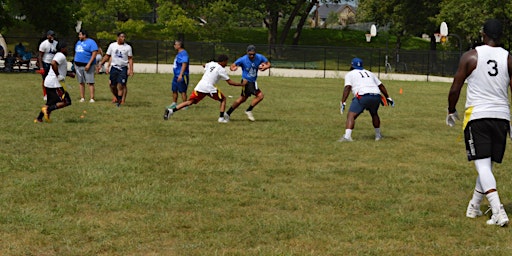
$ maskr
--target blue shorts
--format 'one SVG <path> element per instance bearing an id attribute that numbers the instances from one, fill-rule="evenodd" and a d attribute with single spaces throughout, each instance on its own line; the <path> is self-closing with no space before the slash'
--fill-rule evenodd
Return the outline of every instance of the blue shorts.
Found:
<path id="1" fill-rule="evenodd" d="M 122 86 L 126 86 L 128 77 L 127 71 L 127 67 L 123 67 L 120 69 L 119 69 L 115 67 L 111 67 L 110 72 L 110 78 L 111 86 L 116 86 L 117 84 L 121 84 Z"/>
<path id="2" fill-rule="evenodd" d="M 350 106 L 349 112 L 354 112 L 358 114 L 362 113 L 364 110 L 368 110 L 372 115 L 377 114 L 380 104 L 381 98 L 380 94 L 367 94 L 356 97 L 354 97 Z"/>
<path id="3" fill-rule="evenodd" d="M 182 80 L 181 82 L 178 82 L 178 76 L 174 76 L 173 78 L 172 85 L 172 89 L 171 87 L 172 92 L 177 92 L 182 93 L 187 92 L 187 90 L 189 82 L 189 75 L 183 75 Z"/>

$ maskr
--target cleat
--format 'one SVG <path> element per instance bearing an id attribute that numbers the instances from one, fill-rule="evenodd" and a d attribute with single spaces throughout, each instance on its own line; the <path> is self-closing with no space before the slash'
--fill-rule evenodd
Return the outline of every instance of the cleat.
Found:
<path id="1" fill-rule="evenodd" d="M 82 103 L 86 101 L 84 100 L 86 99 L 82 98 L 78 101 L 81 102 L 82 102 Z"/>
<path id="2" fill-rule="evenodd" d="M 499 209 L 499 210 L 498 214 L 493 214 L 490 219 L 485 222 L 489 225 L 497 225 L 503 227 L 507 225 L 509 221 L 508 217 L 504 209 L 503 205 L 501 205 Z"/>
<path id="3" fill-rule="evenodd" d="M 228 120 L 227 120 L 223 117 L 219 117 L 218 122 L 221 123 L 227 123 L 230 121 Z"/>
<path id="4" fill-rule="evenodd" d="M 351 142 L 354 140 L 351 138 L 347 138 L 343 135 L 338 141 L 339 142 Z"/>
<path id="5" fill-rule="evenodd" d="M 481 210 L 473 205 L 470 201 L 467 207 L 466 216 L 466 217 L 471 218 L 476 218 L 482 216 L 483 214 Z"/>
<path id="6" fill-rule="evenodd" d="M 245 111 L 245 113 L 250 121 L 255 121 L 255 119 L 252 113 L 252 111 Z"/>
<path id="7" fill-rule="evenodd" d="M 94 99 L 90 99 L 89 102 L 90 103 L 94 103 L 96 101 Z"/>
<path id="8" fill-rule="evenodd" d="M 35 120 L 34 118 L 34 123 L 41 123 L 44 121 L 41 119 L 36 118 Z"/>
<path id="9" fill-rule="evenodd" d="M 50 118 L 50 114 L 47 109 L 49 107 L 45 106 L 41 108 L 42 113 L 43 111 L 45 121 L 49 123 L 50 122 L 51 122 Z"/>
<path id="10" fill-rule="evenodd" d="M 163 116 L 164 120 L 168 120 L 173 113 L 173 109 L 167 108 L 166 108 Z"/>
<path id="11" fill-rule="evenodd" d="M 375 137 L 375 141 L 379 141 L 382 140 L 383 136 L 382 138 L 382 135 L 378 134 L 380 135 L 376 135 Z"/>
<path id="12" fill-rule="evenodd" d="M 224 113 L 224 118 L 228 123 L 230 120 L 230 115 L 226 113 Z"/>

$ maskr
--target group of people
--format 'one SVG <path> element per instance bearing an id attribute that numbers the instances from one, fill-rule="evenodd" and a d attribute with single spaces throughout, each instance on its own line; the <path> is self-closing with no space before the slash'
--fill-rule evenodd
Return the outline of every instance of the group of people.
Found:
<path id="1" fill-rule="evenodd" d="M 218 120 L 219 123 L 226 123 L 230 121 L 230 116 L 237 107 L 253 95 L 255 96 L 245 113 L 250 121 L 255 121 L 252 111 L 255 106 L 263 100 L 264 96 L 257 84 L 258 71 L 264 71 L 271 67 L 269 60 L 261 54 L 257 53 L 255 45 L 248 45 L 246 54 L 238 59 L 230 65 L 230 71 L 236 71 L 240 66 L 242 69 L 242 82 L 236 82 L 230 79 L 225 68 L 228 64 L 228 57 L 225 55 L 220 55 L 214 60 L 204 65 L 204 73 L 201 79 L 197 84 L 188 100 L 186 95 L 189 79 L 189 60 L 188 53 L 184 50 L 182 41 L 176 40 L 174 46 L 178 53 L 174 61 L 174 76 L 171 88 L 173 97 L 173 102 L 165 108 L 163 117 L 166 121 L 176 112 L 191 105 L 199 103 L 206 96 L 220 102 L 220 112 Z M 241 96 L 235 100 L 227 112 L 225 110 L 227 101 L 225 96 L 215 85 L 219 80 L 223 80 L 232 86 L 242 86 Z M 176 103 L 178 98 L 178 93 L 181 94 L 183 102 L 179 105 Z"/>
<path id="2" fill-rule="evenodd" d="M 493 162 L 502 163 L 506 144 L 507 134 L 511 134 L 510 121 L 509 89 L 512 90 L 512 55 L 501 47 L 500 39 L 503 33 L 503 25 L 496 19 L 490 19 L 485 22 L 482 32 L 483 45 L 475 47 L 462 55 L 448 95 L 448 104 L 446 124 L 452 128 L 459 118 L 456 107 L 462 88 L 467 80 L 467 89 L 463 128 L 467 159 L 474 162 L 477 173 L 475 188 L 466 210 L 466 217 L 475 218 L 483 215 L 480 206 L 484 196 L 489 202 L 492 215 L 486 223 L 490 225 L 507 226 L 509 220 L 497 190 L 496 180 L 493 174 Z M 228 123 L 234 110 L 254 94 L 255 97 L 245 112 L 249 120 L 254 121 L 252 110 L 264 97 L 257 83 L 257 72 L 267 70 L 271 65 L 266 57 L 257 53 L 253 45 L 247 46 L 247 53 L 229 66 L 233 72 L 242 67 L 242 82 L 236 82 L 230 79 L 225 68 L 228 64 L 228 56 L 220 55 L 214 60 L 204 65 L 204 74 L 187 100 L 187 90 L 189 79 L 189 56 L 184 48 L 183 41 L 177 40 L 174 45 L 177 53 L 174 63 L 174 76 L 171 87 L 173 103 L 165 108 L 164 119 L 168 120 L 174 113 L 193 104 L 197 104 L 206 96 L 220 102 L 219 123 Z M 344 133 L 339 142 L 351 142 L 355 121 L 365 110 L 369 112 L 375 132 L 375 141 L 382 140 L 378 110 L 380 105 L 389 105 L 394 106 L 394 102 L 389 95 L 385 86 L 371 71 L 364 69 L 363 60 L 355 57 L 351 62 L 351 71 L 346 74 L 344 88 L 340 104 L 340 113 L 344 114 L 348 97 L 352 92 L 353 96 L 347 115 Z M 40 66 L 43 70 L 43 88 L 48 96 L 47 103 L 41 110 L 35 122 L 50 121 L 50 112 L 71 104 L 71 99 L 62 82 L 67 72 L 66 56 L 67 52 L 66 44 L 55 42 L 53 31 L 48 31 L 48 39 L 40 47 Z M 110 72 L 111 88 L 118 102 L 122 102 L 128 76 L 133 74 L 131 47 L 124 43 L 125 34 L 119 33 L 117 42 L 110 45 L 98 68 L 112 57 L 112 68 Z M 82 31 L 79 36 L 80 40 L 74 50 L 83 50 L 84 56 L 74 59 L 80 63 L 78 73 L 80 83 L 88 83 L 91 88 L 94 84 L 93 75 L 96 46 L 87 46 L 87 34 Z M 226 96 L 215 86 L 220 79 L 226 81 L 229 85 L 242 87 L 241 95 L 226 112 Z M 178 94 L 181 94 L 182 103 L 177 104 Z M 91 90 L 91 101 L 95 91 Z M 86 50 L 93 52 L 85 54 Z"/>
<path id="3" fill-rule="evenodd" d="M 109 65 L 105 71 L 110 74 L 109 79 L 109 85 L 118 107 L 125 101 L 126 95 L 126 88 L 128 77 L 133 75 L 133 55 L 131 46 L 125 42 L 126 36 L 124 32 L 117 33 L 117 41 L 110 44 L 105 55 L 98 63 L 97 56 L 99 48 L 95 41 L 89 38 L 87 31 L 81 29 L 78 35 L 79 39 L 75 45 L 75 54 L 73 63 L 74 67 L 74 72 L 67 72 L 67 44 L 64 42 L 58 42 L 55 38 L 55 34 L 51 29 L 47 33 L 47 39 L 40 43 L 39 50 L 38 62 L 40 69 L 38 72 L 42 77 L 42 84 L 44 99 L 46 103 L 41 109 L 40 113 L 33 122 L 43 122 L 43 119 L 50 123 L 50 114 L 55 110 L 71 105 L 71 99 L 65 85 L 65 79 L 66 75 L 77 78 L 80 88 L 80 102 L 85 102 L 85 84 L 88 85 L 90 97 L 89 102 L 94 104 L 95 82 L 94 77 L 96 73 L 100 71 L 102 66 L 108 61 Z"/>

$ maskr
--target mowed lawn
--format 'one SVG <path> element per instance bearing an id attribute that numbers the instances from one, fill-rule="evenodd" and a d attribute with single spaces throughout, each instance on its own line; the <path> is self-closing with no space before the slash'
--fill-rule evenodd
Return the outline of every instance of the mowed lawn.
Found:
<path id="1" fill-rule="evenodd" d="M 476 174 L 473 164 L 466 160 L 460 121 L 453 129 L 445 125 L 449 83 L 384 81 L 397 106 L 380 109 L 384 140 L 376 142 L 369 115 L 365 112 L 357 121 L 352 143 L 336 142 L 344 131 L 345 117 L 338 113 L 343 81 L 339 79 L 260 77 L 259 84 L 265 94 L 265 100 L 253 110 L 257 122 L 251 122 L 245 117 L 246 102 L 234 112 L 228 124 L 218 124 L 219 103 L 207 98 L 198 104 L 176 113 L 167 122 L 162 119 L 164 107 L 170 103 L 170 74 L 137 74 L 129 80 L 127 103 L 119 108 L 112 104 L 106 75 L 97 75 L 96 103 L 80 103 L 76 80 L 68 78 L 73 105 L 51 113 L 52 123 L 32 123 L 42 106 L 41 79 L 38 74 L 9 74 L 1 73 L 0 166 L 0 255 L 483 255 L 510 255 L 511 229 L 485 225 L 486 217 L 471 219 L 465 218 L 465 210 L 473 190 Z M 500 195 L 507 211 L 512 214 L 512 151 L 508 150 L 503 163 L 495 168 Z M 218 86 L 228 96 L 228 107 L 240 93 L 240 89 L 221 82 Z M 463 94 L 457 108 L 462 115 L 465 99 Z M 195 85 L 201 76 L 193 75 L 190 81 Z M 485 200 L 481 209 L 486 210 L 487 204 Z"/>

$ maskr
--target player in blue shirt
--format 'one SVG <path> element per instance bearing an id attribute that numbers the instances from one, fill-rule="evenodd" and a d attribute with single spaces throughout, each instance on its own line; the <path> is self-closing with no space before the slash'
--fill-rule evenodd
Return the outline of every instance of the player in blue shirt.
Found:
<path id="1" fill-rule="evenodd" d="M 256 49 L 254 45 L 249 45 L 247 48 L 247 54 L 236 60 L 230 67 L 230 71 L 236 71 L 240 66 L 242 69 L 242 84 L 244 84 L 241 95 L 232 105 L 228 111 L 224 116 L 228 120 L 233 111 L 241 104 L 247 100 L 251 95 L 255 96 L 247 110 L 245 112 L 250 121 L 255 121 L 252 110 L 259 102 L 263 100 L 264 96 L 257 84 L 257 79 L 258 71 L 266 71 L 271 65 L 267 58 L 260 54 L 256 53 Z"/>
<path id="2" fill-rule="evenodd" d="M 181 94 L 182 100 L 183 102 L 187 101 L 187 90 L 189 82 L 189 56 L 187 52 L 184 48 L 183 42 L 180 40 L 175 40 L 174 47 L 177 52 L 177 54 L 174 60 L 173 67 L 173 71 L 174 75 L 172 83 L 172 89 L 171 87 L 172 92 L 173 102 L 168 108 L 172 108 L 176 106 L 178 97 L 178 93 Z"/>

